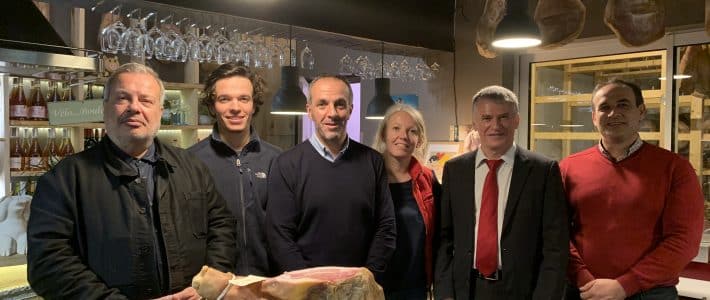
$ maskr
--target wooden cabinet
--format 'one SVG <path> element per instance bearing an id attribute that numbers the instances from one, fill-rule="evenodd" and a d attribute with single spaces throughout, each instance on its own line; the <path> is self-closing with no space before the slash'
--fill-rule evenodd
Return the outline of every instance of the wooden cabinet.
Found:
<path id="1" fill-rule="evenodd" d="M 641 139 L 668 148 L 662 141 L 665 128 L 660 124 L 666 124 L 665 110 L 667 109 L 661 100 L 665 92 L 666 56 L 665 50 L 644 52 L 545 62 L 532 63 L 531 69 L 530 138 L 530 149 L 559 160 L 571 154 L 585 149 L 598 143 L 599 135 L 592 122 L 591 107 L 591 94 L 596 84 L 614 78 L 618 78 L 636 83 L 642 88 L 646 106 L 648 110 L 646 119 L 642 124 Z"/>

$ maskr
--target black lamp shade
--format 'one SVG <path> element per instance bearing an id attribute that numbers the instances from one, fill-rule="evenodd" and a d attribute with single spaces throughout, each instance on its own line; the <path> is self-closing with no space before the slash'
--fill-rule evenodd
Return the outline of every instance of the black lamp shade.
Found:
<path id="1" fill-rule="evenodd" d="M 512 48 L 520 48 L 536 46 L 541 43 L 541 36 L 537 25 L 529 15 L 524 10 L 518 9 L 514 9 L 511 13 L 505 16 L 498 26 L 495 33 L 493 43 L 493 47 Z M 500 43 L 506 40 L 517 40 L 517 43 Z"/>
<path id="2" fill-rule="evenodd" d="M 306 104 L 307 100 L 299 85 L 298 67 L 284 66 L 282 68 L 281 86 L 273 98 L 271 109 L 271 114 L 292 115 L 301 115 L 306 114 Z"/>
<path id="3" fill-rule="evenodd" d="M 393 105 L 394 103 L 389 93 L 390 89 L 390 78 L 377 78 L 374 80 L 375 84 L 375 95 L 368 105 L 367 107 L 366 118 L 369 119 L 380 119 L 384 118 L 385 113 L 389 107 Z"/>

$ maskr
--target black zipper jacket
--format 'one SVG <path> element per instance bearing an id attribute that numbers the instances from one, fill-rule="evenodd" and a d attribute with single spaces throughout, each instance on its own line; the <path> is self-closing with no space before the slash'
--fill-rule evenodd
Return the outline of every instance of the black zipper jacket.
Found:
<path id="1" fill-rule="evenodd" d="M 237 235 L 237 249 L 235 274 L 242 275 L 250 274 L 264 276 L 274 275 L 270 262 L 264 229 L 267 194 L 267 177 L 269 169 L 273 160 L 281 151 L 278 147 L 260 140 L 252 126 L 250 130 L 250 140 L 239 154 L 222 141 L 216 125 L 211 135 L 188 149 L 207 165 L 214 179 L 215 185 L 227 203 L 235 218 L 235 227 Z"/>

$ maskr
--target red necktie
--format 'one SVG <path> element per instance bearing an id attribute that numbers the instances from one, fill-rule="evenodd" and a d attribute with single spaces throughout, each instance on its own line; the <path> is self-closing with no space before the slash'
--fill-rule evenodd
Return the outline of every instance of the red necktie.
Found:
<path id="1" fill-rule="evenodd" d="M 490 276 L 496 272 L 498 264 L 498 243 L 497 228 L 498 214 L 497 210 L 498 204 L 497 168 L 502 164 L 503 160 L 500 159 L 496 160 L 486 160 L 489 169 L 484 182 L 478 225 L 478 229 L 476 247 L 476 260 L 475 265 L 479 272 L 485 276 Z"/>

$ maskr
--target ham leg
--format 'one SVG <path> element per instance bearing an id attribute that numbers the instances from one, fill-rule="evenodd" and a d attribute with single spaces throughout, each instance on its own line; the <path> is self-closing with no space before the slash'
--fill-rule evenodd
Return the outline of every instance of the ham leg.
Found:
<path id="1" fill-rule="evenodd" d="M 276 277 L 265 280 L 262 284 L 262 292 L 267 296 L 277 299 L 291 300 L 306 299 L 310 300 L 323 299 L 375 300 L 384 300 L 384 296 L 382 288 L 375 282 L 374 277 L 370 271 L 365 268 L 325 267 L 312 268 L 288 272 Z"/>
<path id="2" fill-rule="evenodd" d="M 494 58 L 497 56 L 497 52 L 493 48 L 491 44 L 497 27 L 505 15 L 506 9 L 506 0 L 486 0 L 484 10 L 477 25 L 476 32 L 477 35 L 476 42 L 477 49 L 480 55 L 487 58 Z M 516 2 L 521 0 L 512 0 Z"/>
<path id="3" fill-rule="evenodd" d="M 586 9 L 581 0 L 539 0 L 535 10 L 534 18 L 541 33 L 542 41 L 541 48 L 548 49 L 559 47 L 571 42 L 579 36 L 584 26 Z"/>
<path id="4" fill-rule="evenodd" d="M 643 46 L 661 38 L 665 32 L 665 11 L 663 1 L 659 0 L 608 0 L 605 11 L 604 20 L 606 24 L 617 36 L 623 45 L 630 46 Z"/>

